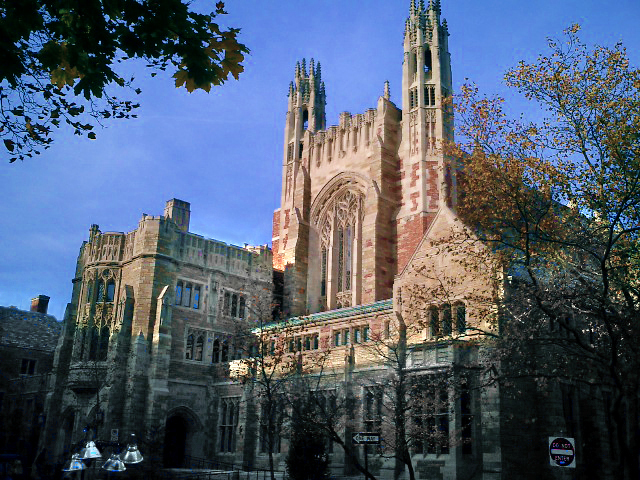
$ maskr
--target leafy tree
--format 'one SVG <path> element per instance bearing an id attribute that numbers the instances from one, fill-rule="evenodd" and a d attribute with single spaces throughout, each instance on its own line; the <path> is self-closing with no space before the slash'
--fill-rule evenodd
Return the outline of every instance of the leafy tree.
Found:
<path id="1" fill-rule="evenodd" d="M 158 70 L 173 69 L 176 87 L 185 86 L 189 92 L 199 88 L 209 92 L 211 86 L 223 84 L 231 74 L 236 80 L 244 68 L 241 63 L 249 49 L 237 41 L 238 28 L 220 28 L 213 18 L 225 13 L 223 1 L 216 3 L 216 12 L 201 14 L 190 10 L 190 2 L 179 0 L 63 0 L 6 0 L 0 6 L 0 133 L 10 162 L 34 156 L 52 143 L 52 130 L 66 123 L 72 127 L 75 134 L 95 139 L 94 125 L 108 118 L 131 118 L 139 104 L 120 97 L 122 87 L 134 88 L 133 79 L 125 79 L 116 69 L 116 65 L 131 59 L 143 59 L 156 76 Z"/>
<path id="2" fill-rule="evenodd" d="M 292 420 L 289 449 L 286 461 L 288 475 L 291 480 L 321 480 L 330 478 L 328 469 L 329 461 L 326 449 L 325 437 L 322 431 L 313 424 L 304 420 L 315 413 L 314 405 L 311 401 L 304 399 L 302 407 L 302 415 L 294 413 Z"/>
<path id="3" fill-rule="evenodd" d="M 531 63 L 522 62 L 506 74 L 506 83 L 545 110 L 547 117 L 539 121 L 513 120 L 503 111 L 503 99 L 482 97 L 474 86 L 465 86 L 456 104 L 459 143 L 446 146 L 447 153 L 463 162 L 459 179 L 463 195 L 458 206 L 459 214 L 503 264 L 512 284 L 500 299 L 503 312 L 510 312 L 503 325 L 502 351 L 511 361 L 501 374 L 586 384 L 598 390 L 610 425 L 612 450 L 620 453 L 615 460 L 616 478 L 639 478 L 640 442 L 638 416 L 640 384 L 640 237 L 640 70 L 631 67 L 623 45 L 589 48 L 579 40 L 577 24 L 566 31 L 566 41 L 549 41 L 550 52 Z M 532 357 L 529 350 L 536 347 L 539 355 Z"/>

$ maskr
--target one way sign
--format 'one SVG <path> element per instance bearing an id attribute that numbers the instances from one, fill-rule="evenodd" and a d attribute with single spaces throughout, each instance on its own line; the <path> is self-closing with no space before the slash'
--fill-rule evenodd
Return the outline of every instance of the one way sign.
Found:
<path id="1" fill-rule="evenodd" d="M 380 444 L 380 434 L 376 433 L 362 432 L 352 433 L 352 442 L 354 445 L 373 444 Z"/>

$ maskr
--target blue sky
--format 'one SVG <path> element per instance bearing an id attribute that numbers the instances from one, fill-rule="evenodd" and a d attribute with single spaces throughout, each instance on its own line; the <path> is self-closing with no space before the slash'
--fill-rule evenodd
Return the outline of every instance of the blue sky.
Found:
<path id="1" fill-rule="evenodd" d="M 142 214 L 161 215 L 166 200 L 174 197 L 191 202 L 191 231 L 237 245 L 270 243 L 272 211 L 279 206 L 284 122 L 288 85 L 293 78 L 295 62 L 304 57 L 320 61 L 327 94 L 327 123 L 336 125 L 340 111 L 360 113 L 376 105 L 386 79 L 390 81 L 392 101 L 399 105 L 402 61 L 402 38 L 409 0 L 286 0 L 227 0 L 227 15 L 219 19 L 224 25 L 242 28 L 240 40 L 252 50 L 239 81 L 229 82 L 206 93 L 175 89 L 168 74 L 151 78 L 140 64 L 127 66 L 142 90 L 138 120 L 107 121 L 95 141 L 57 133 L 54 146 L 35 159 L 13 164 L 0 158 L 0 305 L 28 309 L 31 298 L 41 293 L 51 296 L 49 312 L 61 320 L 70 297 L 77 253 L 93 222 L 104 231 L 129 231 L 135 228 Z M 442 0 L 442 16 L 447 19 L 455 89 L 467 78 L 477 83 L 482 91 L 506 96 L 512 109 L 527 112 L 531 107 L 504 87 L 503 73 L 521 60 L 534 60 L 538 53 L 545 52 L 547 36 L 559 37 L 563 29 L 576 22 L 582 25 L 581 37 L 586 41 L 610 46 L 621 40 L 628 49 L 632 64 L 640 68 L 640 0 L 482 0 Z M 195 1 L 198 10 L 214 10 L 214 2 Z"/>

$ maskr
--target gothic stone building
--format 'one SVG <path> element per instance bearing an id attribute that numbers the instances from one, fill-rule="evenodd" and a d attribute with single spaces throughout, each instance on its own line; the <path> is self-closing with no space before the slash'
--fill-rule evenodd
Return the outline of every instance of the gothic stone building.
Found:
<path id="1" fill-rule="evenodd" d="M 282 471 L 288 446 L 286 420 L 279 421 L 274 444 L 265 439 L 266 412 L 258 382 L 239 382 L 228 371 L 248 352 L 238 349 L 237 328 L 252 319 L 260 321 L 259 333 L 270 351 L 286 359 L 322 357 L 327 374 L 315 389 L 354 399 L 341 424 L 346 440 L 349 432 L 378 430 L 389 439 L 394 435 L 383 427 L 387 381 L 393 368 L 379 349 L 393 344 L 402 324 L 407 327 L 408 357 L 403 368 L 422 396 L 432 399 L 410 413 L 412 463 L 419 479 L 472 479 L 524 478 L 528 474 L 550 478 L 566 478 L 566 470 L 549 467 L 546 436 L 580 430 L 567 428 L 581 410 L 576 396 L 560 403 L 553 386 L 546 393 L 533 389 L 518 401 L 496 386 L 482 388 L 482 364 L 486 351 L 473 332 L 491 330 L 492 299 L 505 293 L 506 284 L 498 268 L 470 271 L 466 260 L 481 252 L 468 247 L 442 248 L 448 237 L 468 231 L 455 212 L 457 193 L 456 164 L 437 148 L 442 140 L 452 138 L 452 117 L 442 101 L 453 91 L 447 25 L 440 17 L 440 0 L 433 0 L 427 8 L 412 1 L 399 60 L 403 73 L 400 107 L 391 102 L 387 84 L 375 108 L 359 114 L 342 113 L 338 125 L 326 127 L 325 89 L 319 64 L 299 62 L 288 95 L 283 158 L 281 203 L 273 218 L 272 248 L 239 248 L 189 233 L 189 204 L 171 199 L 162 217 L 143 216 L 137 229 L 129 233 L 102 233 L 93 225 L 79 256 L 71 304 L 57 352 L 55 387 L 49 395 L 45 442 L 56 458 L 82 436 L 82 425 L 91 424 L 102 436 L 113 429 L 125 433 L 158 430 L 165 447 L 164 466 L 182 465 L 185 455 L 236 464 L 247 469 L 268 467 L 268 450 L 275 454 L 276 467 Z M 283 277 L 282 310 L 287 322 L 264 325 L 272 282 L 272 268 Z M 369 465 L 381 479 L 407 475 L 391 458 L 377 455 L 380 449 Z M 353 467 L 337 445 L 330 446 L 331 470 L 336 475 L 354 474 Z"/>
<path id="2" fill-rule="evenodd" d="M 178 439 L 183 450 L 167 448 L 166 465 L 180 465 L 185 451 L 197 457 L 209 457 L 212 451 L 209 436 L 214 385 L 224 377 L 225 365 L 241 353 L 235 340 L 240 330 L 238 326 L 258 315 L 256 308 L 264 297 L 270 300 L 272 285 L 271 251 L 265 246 L 239 247 L 189 233 L 190 203 L 174 199 L 168 201 L 163 216 L 143 215 L 136 230 L 127 233 L 101 232 L 96 224 L 91 226 L 89 240 L 82 245 L 78 259 L 72 299 L 65 320 L 65 329 L 56 351 L 54 388 L 49 395 L 46 432 L 43 442 L 55 462 L 86 435 L 83 431 L 87 426 L 101 438 L 109 439 L 115 429 L 119 435 L 164 430 L 167 441 Z"/>

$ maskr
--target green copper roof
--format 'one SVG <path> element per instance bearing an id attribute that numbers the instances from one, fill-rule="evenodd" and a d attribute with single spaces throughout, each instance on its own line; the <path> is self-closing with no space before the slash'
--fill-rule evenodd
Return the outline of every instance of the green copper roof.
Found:
<path id="1" fill-rule="evenodd" d="M 393 305 L 393 299 L 388 299 L 364 305 L 349 307 L 323 312 L 302 316 L 288 318 L 282 321 L 270 323 L 263 326 L 262 330 L 266 330 L 282 328 L 308 324 L 314 324 L 330 320 L 378 312 L 391 309 Z M 256 328 L 253 333 L 259 333 L 260 328 Z"/>

